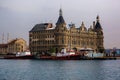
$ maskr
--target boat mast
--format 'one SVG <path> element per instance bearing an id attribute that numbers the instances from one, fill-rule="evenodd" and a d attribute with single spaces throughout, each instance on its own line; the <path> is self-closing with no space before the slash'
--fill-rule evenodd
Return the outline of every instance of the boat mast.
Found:
<path id="1" fill-rule="evenodd" d="M 7 44 L 9 40 L 9 33 L 7 33 Z"/>
<path id="2" fill-rule="evenodd" d="M 4 44 L 4 32 L 2 35 L 2 44 Z"/>

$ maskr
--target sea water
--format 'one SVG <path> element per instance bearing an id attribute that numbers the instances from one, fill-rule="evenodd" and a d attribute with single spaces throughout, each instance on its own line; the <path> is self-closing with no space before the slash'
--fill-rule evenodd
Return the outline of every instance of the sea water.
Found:
<path id="1" fill-rule="evenodd" d="M 1 59 L 0 62 L 0 80 L 120 80 L 120 60 L 7 60 Z"/>

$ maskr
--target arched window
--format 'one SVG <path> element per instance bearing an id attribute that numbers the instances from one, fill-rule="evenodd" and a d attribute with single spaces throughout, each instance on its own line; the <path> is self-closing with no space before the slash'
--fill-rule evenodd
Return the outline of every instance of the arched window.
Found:
<path id="1" fill-rule="evenodd" d="M 62 44 L 64 44 L 64 38 L 62 36 Z"/>

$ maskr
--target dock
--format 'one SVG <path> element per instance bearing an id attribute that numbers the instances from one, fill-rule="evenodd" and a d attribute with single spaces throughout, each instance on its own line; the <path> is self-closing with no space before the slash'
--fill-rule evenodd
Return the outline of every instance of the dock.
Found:
<path id="1" fill-rule="evenodd" d="M 115 60 L 120 59 L 120 57 L 95 57 L 91 58 L 91 60 Z"/>

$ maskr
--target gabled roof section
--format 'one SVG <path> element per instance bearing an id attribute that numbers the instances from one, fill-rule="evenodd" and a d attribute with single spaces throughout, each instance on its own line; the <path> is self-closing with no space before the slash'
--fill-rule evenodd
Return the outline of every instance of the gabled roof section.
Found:
<path id="1" fill-rule="evenodd" d="M 87 29 L 84 24 L 84 23 L 83 21 L 80 27 L 80 30 L 83 31 L 87 31 Z"/>

